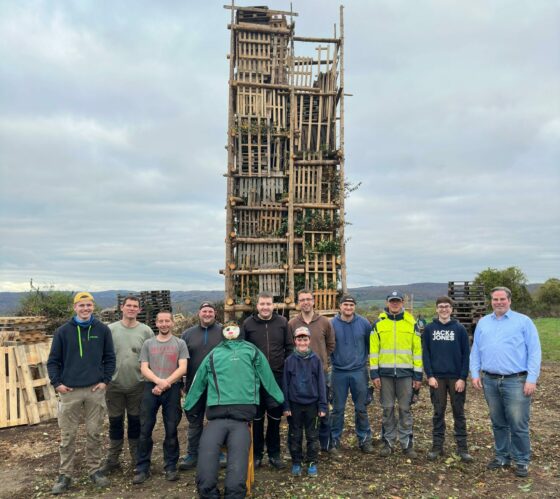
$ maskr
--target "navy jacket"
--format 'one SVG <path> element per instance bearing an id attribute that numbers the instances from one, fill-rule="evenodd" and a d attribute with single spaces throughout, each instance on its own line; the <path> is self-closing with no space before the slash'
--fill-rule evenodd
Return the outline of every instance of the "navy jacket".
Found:
<path id="1" fill-rule="evenodd" d="M 341 319 L 339 314 L 332 319 L 332 324 L 335 331 L 335 349 L 331 355 L 331 363 L 334 370 L 341 371 L 352 371 L 365 368 L 369 355 L 370 335 L 372 328 L 368 320 L 356 313 L 351 322 L 347 322 Z"/>
<path id="2" fill-rule="evenodd" d="M 294 402 L 303 405 L 318 404 L 318 412 L 327 412 L 326 387 L 324 373 L 321 361 L 316 354 L 311 351 L 308 355 L 304 357 L 295 352 L 290 355 L 285 361 L 283 379 L 283 389 L 285 400 L 285 410 L 290 410 L 290 402 Z"/>
<path id="3" fill-rule="evenodd" d="M 73 318 L 55 331 L 47 364 L 47 370 L 51 383 L 55 388 L 61 384 L 74 388 L 91 386 L 101 382 L 109 384 L 115 371 L 116 361 L 111 332 L 108 326 L 94 317 L 90 326 L 79 325 Z"/>
<path id="4" fill-rule="evenodd" d="M 422 337 L 423 357 L 423 365 L 425 373 L 427 377 L 460 379 L 466 380 L 468 374 L 470 349 L 468 334 L 463 326 L 458 321 L 453 319 L 449 322 L 445 324 L 441 323 L 438 319 L 434 319 L 433 322 L 426 326 Z"/>

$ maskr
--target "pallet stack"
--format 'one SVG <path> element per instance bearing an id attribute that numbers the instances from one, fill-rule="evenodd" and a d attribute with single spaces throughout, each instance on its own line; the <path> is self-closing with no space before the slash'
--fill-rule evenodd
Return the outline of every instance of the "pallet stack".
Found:
<path id="1" fill-rule="evenodd" d="M 46 328 L 49 320 L 45 317 L 39 316 L 27 316 L 25 317 L 0 317 L 0 346 L 5 341 L 19 341 L 28 344 L 39 343 L 47 340 Z"/>
<path id="2" fill-rule="evenodd" d="M 306 287 L 314 292 L 316 309 L 325 315 L 336 312 L 338 291 L 346 292 L 346 277 L 344 224 L 344 37 L 342 7 L 340 13 L 340 32 L 332 37 L 304 37 L 295 35 L 295 12 L 273 10 L 266 7 L 242 7 L 233 4 L 226 9 L 231 9 L 231 30 L 229 90 L 226 232 L 225 288 L 225 320 L 235 319 L 236 314 L 252 311 L 259 292 L 267 291 L 273 295 L 275 307 L 286 314 L 295 311 L 297 290 Z"/>
<path id="3" fill-rule="evenodd" d="M 57 400 L 55 391 L 49 381 L 46 366 L 51 342 L 50 338 L 46 341 L 30 344 L 24 344 L 16 341 L 4 343 L 0 348 L 0 428 L 29 424 L 35 424 L 55 418 L 57 414 Z"/>
<path id="4" fill-rule="evenodd" d="M 454 317 L 466 328 L 468 333 L 472 335 L 476 326 L 478 319 L 487 313 L 487 303 L 483 285 L 476 285 L 470 281 L 450 281 L 448 284 L 448 295 L 454 302 Z"/>
<path id="5" fill-rule="evenodd" d="M 142 322 L 150 326 L 155 333 L 156 331 L 155 322 L 157 314 L 162 311 L 168 311 L 172 312 L 171 293 L 169 290 L 159 290 L 155 291 L 142 291 L 139 293 L 133 293 L 126 295 L 117 295 L 117 309 L 119 312 L 118 316 L 115 320 L 120 320 L 120 309 L 126 296 L 134 296 L 138 298 L 140 303 L 141 311 L 137 319 Z"/>

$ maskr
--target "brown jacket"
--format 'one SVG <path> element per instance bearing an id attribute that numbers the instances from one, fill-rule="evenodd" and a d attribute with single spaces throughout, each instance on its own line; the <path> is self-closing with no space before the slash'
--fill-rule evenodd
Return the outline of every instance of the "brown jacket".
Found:
<path id="1" fill-rule="evenodd" d="M 335 350 L 335 335 L 334 330 L 329 320 L 325 317 L 314 313 L 310 323 L 305 322 L 301 313 L 289 321 L 288 325 L 289 333 L 293 336 L 295 330 L 299 327 L 307 327 L 311 333 L 310 349 L 321 359 L 324 371 L 327 371 L 330 364 L 330 354 Z"/>

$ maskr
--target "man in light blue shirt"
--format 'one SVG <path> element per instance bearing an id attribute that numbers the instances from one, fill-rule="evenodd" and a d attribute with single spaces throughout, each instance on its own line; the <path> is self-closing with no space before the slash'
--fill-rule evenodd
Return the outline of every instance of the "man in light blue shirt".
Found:
<path id="1" fill-rule="evenodd" d="M 512 459 L 516 464 L 515 475 L 519 477 L 527 477 L 531 452 L 529 430 L 531 398 L 535 391 L 541 363 L 541 348 L 537 329 L 529 317 L 511 310 L 511 291 L 504 287 L 496 287 L 491 292 L 491 303 L 494 313 L 485 316 L 478 322 L 470 358 L 470 368 L 473 386 L 477 389 L 484 388 L 484 394 L 489 407 L 495 442 L 495 457 L 486 467 L 491 470 L 500 469 L 510 466 Z"/>

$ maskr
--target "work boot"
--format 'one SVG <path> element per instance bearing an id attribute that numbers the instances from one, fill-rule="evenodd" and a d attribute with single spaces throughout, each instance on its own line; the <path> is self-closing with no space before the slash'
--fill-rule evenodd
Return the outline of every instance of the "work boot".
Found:
<path id="1" fill-rule="evenodd" d="M 118 440 L 110 440 L 109 443 L 107 456 L 100 470 L 105 476 L 120 468 L 119 458 L 122 451 L 123 445 L 123 440 L 122 439 Z"/>
<path id="2" fill-rule="evenodd" d="M 165 472 L 165 479 L 168 481 L 176 481 L 179 479 L 179 475 L 177 471 L 178 470 L 168 470 L 166 471 Z"/>
<path id="3" fill-rule="evenodd" d="M 198 460 L 197 456 L 194 456 L 190 454 L 179 460 L 178 467 L 178 469 L 182 471 L 189 470 L 196 468 Z"/>
<path id="4" fill-rule="evenodd" d="M 367 454 L 371 454 L 375 451 L 374 450 L 372 443 L 371 438 L 367 438 L 360 444 L 360 448 L 362 452 Z"/>
<path id="5" fill-rule="evenodd" d="M 330 456 L 337 459 L 341 457 L 340 448 L 340 442 L 336 440 L 332 440 L 330 443 L 330 446 L 328 450 Z"/>
<path id="6" fill-rule="evenodd" d="M 473 462 L 474 460 L 474 458 L 467 452 L 469 451 L 460 451 L 459 450 L 458 455 L 462 462 L 469 463 Z"/>
<path id="7" fill-rule="evenodd" d="M 104 488 L 110 486 L 110 482 L 108 478 L 99 470 L 90 475 L 91 482 L 92 481 L 96 487 L 100 488 Z"/>
<path id="8" fill-rule="evenodd" d="M 71 478 L 66 475 L 62 474 L 57 478 L 57 479 L 51 491 L 53 495 L 57 495 L 66 492 L 69 488 L 71 484 Z"/>
<path id="9" fill-rule="evenodd" d="M 403 452 L 407 458 L 413 459 L 417 458 L 417 454 L 415 450 L 414 450 L 412 446 L 407 447 L 409 448 L 403 449 Z"/>
<path id="10" fill-rule="evenodd" d="M 392 452 L 392 449 L 390 445 L 386 443 L 385 443 L 379 453 L 380 456 L 385 458 L 390 456 Z"/>
<path id="11" fill-rule="evenodd" d="M 144 483 L 149 477 L 150 475 L 149 471 L 147 472 L 141 471 L 137 471 L 139 472 L 136 472 L 133 478 L 132 483 L 136 485 Z"/>
<path id="12" fill-rule="evenodd" d="M 486 468 L 489 470 L 504 469 L 510 466 L 511 462 L 503 462 L 499 460 L 495 458 L 487 464 Z"/>
<path id="13" fill-rule="evenodd" d="M 286 466 L 280 456 L 271 456 L 273 457 L 269 457 L 269 464 L 278 470 L 284 469 Z"/>
<path id="14" fill-rule="evenodd" d="M 442 449 L 438 448 L 434 448 L 428 453 L 427 458 L 428 460 L 433 461 L 435 460 L 443 454 Z"/>

